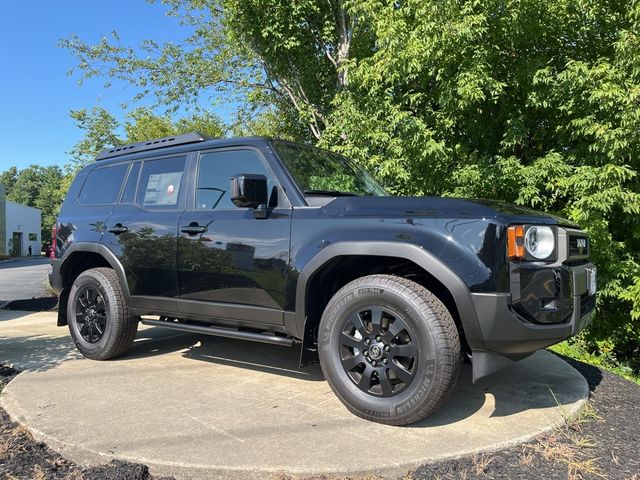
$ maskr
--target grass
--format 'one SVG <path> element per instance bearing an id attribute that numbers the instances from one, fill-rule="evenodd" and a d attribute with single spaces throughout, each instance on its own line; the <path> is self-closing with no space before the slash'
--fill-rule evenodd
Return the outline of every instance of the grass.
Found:
<path id="1" fill-rule="evenodd" d="M 570 421 L 563 415 L 565 424 L 557 429 L 551 434 L 539 436 L 534 444 L 523 444 L 520 456 L 520 463 L 529 467 L 534 466 L 536 459 L 559 464 L 564 464 L 567 470 L 567 480 L 581 480 L 585 477 L 607 479 L 607 475 L 598 464 L 598 459 L 591 456 L 590 450 L 598 446 L 597 441 L 589 436 L 583 434 L 582 425 L 588 422 L 599 421 L 600 418 L 591 404 L 587 404 L 575 419 Z"/>
<path id="2" fill-rule="evenodd" d="M 587 351 L 578 343 L 572 342 L 568 340 L 549 347 L 551 351 L 600 368 L 611 372 L 626 379 L 634 382 L 640 385 L 640 376 L 633 371 L 629 366 L 611 360 L 611 358 L 591 353 Z"/>

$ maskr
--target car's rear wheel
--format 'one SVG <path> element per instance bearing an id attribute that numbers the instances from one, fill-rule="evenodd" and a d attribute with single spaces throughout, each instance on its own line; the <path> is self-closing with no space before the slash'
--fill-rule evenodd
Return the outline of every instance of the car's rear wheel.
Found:
<path id="1" fill-rule="evenodd" d="M 71 335 L 77 348 L 85 357 L 97 360 L 104 360 L 116 357 L 123 354 L 131 347 L 136 335 L 139 318 L 131 313 L 127 305 L 116 273 L 111 268 L 95 268 L 83 272 L 76 278 L 70 290 L 67 311 L 68 324 Z"/>
<path id="2" fill-rule="evenodd" d="M 453 318 L 442 302 L 426 288 L 410 280 L 390 275 L 371 275 L 354 280 L 338 291 L 329 302 L 321 319 L 318 337 L 319 354 L 322 370 L 332 389 L 350 411 L 366 419 L 393 425 L 403 425 L 415 422 L 429 415 L 439 408 L 453 389 L 459 375 L 461 363 L 460 338 Z"/>

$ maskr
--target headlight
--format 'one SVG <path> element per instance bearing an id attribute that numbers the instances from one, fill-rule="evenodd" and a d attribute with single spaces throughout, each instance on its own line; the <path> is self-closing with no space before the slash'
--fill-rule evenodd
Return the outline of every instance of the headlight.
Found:
<path id="1" fill-rule="evenodd" d="M 516 225 L 508 228 L 508 257 L 512 260 L 546 260 L 555 258 L 555 239 L 556 235 L 554 227 L 544 226 L 538 226 Z"/>
<path id="2" fill-rule="evenodd" d="M 550 227 L 544 226 L 532 226 L 527 229 L 525 236 L 525 247 L 528 253 L 537 259 L 546 259 L 554 252 L 555 246 L 555 236 L 553 231 Z"/>

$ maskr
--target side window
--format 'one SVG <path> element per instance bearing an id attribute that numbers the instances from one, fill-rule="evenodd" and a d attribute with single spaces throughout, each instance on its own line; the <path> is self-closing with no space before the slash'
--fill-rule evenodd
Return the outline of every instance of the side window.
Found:
<path id="1" fill-rule="evenodd" d="M 231 177 L 238 174 L 258 174 L 265 175 L 268 180 L 268 192 L 272 191 L 274 184 L 273 179 L 263 163 L 255 152 L 251 150 L 232 150 L 219 152 L 205 153 L 200 156 L 196 192 L 196 206 L 197 210 L 228 209 L 238 208 L 231 202 L 229 189 Z"/>
<path id="2" fill-rule="evenodd" d="M 134 203 L 141 163 L 139 162 L 134 162 L 131 167 L 123 193 L 121 200 L 121 203 Z"/>
<path id="3" fill-rule="evenodd" d="M 138 184 L 137 203 L 147 207 L 171 207 L 177 205 L 180 193 L 180 187 L 185 165 L 185 156 L 153 160 L 148 160 L 143 163 L 142 170 Z"/>
<path id="4" fill-rule="evenodd" d="M 78 200 L 81 205 L 98 205 L 111 204 L 115 203 L 119 194 L 128 166 L 128 164 L 119 164 L 119 165 L 100 167 L 96 168 L 89 173 L 80 192 Z"/>

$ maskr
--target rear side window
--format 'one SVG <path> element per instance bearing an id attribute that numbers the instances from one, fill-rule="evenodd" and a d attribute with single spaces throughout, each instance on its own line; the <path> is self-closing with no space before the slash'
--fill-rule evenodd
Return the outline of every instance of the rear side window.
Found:
<path id="1" fill-rule="evenodd" d="M 80 192 L 78 200 L 81 205 L 98 205 L 111 204 L 115 203 L 120 191 L 128 166 L 128 164 L 120 164 L 114 166 L 100 167 L 93 170 L 89 173 Z"/>
<path id="2" fill-rule="evenodd" d="M 142 167 L 141 175 L 138 184 L 137 203 L 147 207 L 171 207 L 177 205 L 180 193 L 180 189 L 185 163 L 185 156 L 145 161 Z"/>

